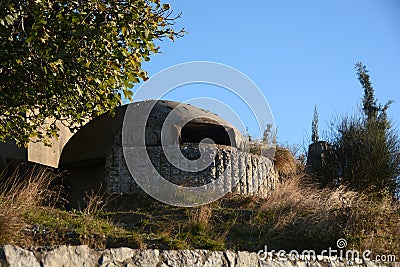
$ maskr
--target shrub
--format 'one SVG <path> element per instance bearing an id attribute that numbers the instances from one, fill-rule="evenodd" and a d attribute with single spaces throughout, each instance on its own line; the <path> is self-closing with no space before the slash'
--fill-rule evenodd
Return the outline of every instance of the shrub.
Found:
<path id="1" fill-rule="evenodd" d="M 338 125 L 336 134 L 332 142 L 335 159 L 330 161 L 336 165 L 341 182 L 347 184 L 352 188 L 359 191 L 371 193 L 377 196 L 387 193 L 394 196 L 399 185 L 398 181 L 400 166 L 400 149 L 398 137 L 393 130 L 382 128 L 379 122 L 367 121 L 363 118 L 352 117 L 354 118 L 343 118 L 341 124 Z"/>
<path id="2" fill-rule="evenodd" d="M 324 166 L 311 175 L 320 176 L 324 184 L 344 184 L 355 190 L 372 194 L 379 198 L 388 193 L 394 198 L 399 188 L 400 164 L 400 140 L 396 132 L 387 116 L 387 110 L 392 102 L 391 100 L 384 105 L 379 104 L 374 94 L 374 90 L 371 84 L 368 72 L 365 66 L 359 63 L 356 66 L 358 78 L 364 90 L 361 114 L 357 114 L 353 116 L 344 116 L 340 118 L 338 123 L 334 123 L 329 137 L 331 153 L 328 153 L 329 158 L 326 158 Z"/>
<path id="3" fill-rule="evenodd" d="M 290 176 L 294 175 L 299 172 L 302 168 L 302 163 L 295 159 L 292 152 L 287 148 L 282 146 L 277 145 L 276 148 L 274 158 L 274 163 L 275 167 L 278 172 L 280 177 L 283 179 Z"/>

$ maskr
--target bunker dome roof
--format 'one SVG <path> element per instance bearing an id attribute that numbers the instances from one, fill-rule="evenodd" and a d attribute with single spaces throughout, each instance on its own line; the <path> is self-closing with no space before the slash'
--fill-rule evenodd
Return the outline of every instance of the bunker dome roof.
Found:
<path id="1" fill-rule="evenodd" d="M 143 110 L 152 110 L 148 115 L 146 125 L 146 146 L 154 146 L 161 145 L 160 138 L 161 129 L 166 122 L 172 127 L 175 127 L 179 133 L 179 142 L 183 144 L 186 143 L 198 143 L 205 138 L 209 138 L 213 140 L 215 144 L 235 147 L 239 149 L 243 148 L 245 144 L 245 140 L 242 134 L 231 124 L 214 113 L 205 110 L 192 105 L 172 101 L 162 100 L 145 100 L 147 101 L 136 102 L 116 108 L 114 115 L 107 113 L 92 120 L 75 133 L 65 146 L 62 152 L 59 166 L 62 167 L 72 163 L 87 160 L 105 158 L 112 149 L 115 142 L 115 137 L 121 134 L 125 113 L 128 111 L 127 115 L 133 117 L 128 119 L 132 121 L 140 121 L 139 118 L 144 114 Z M 130 127 L 131 131 L 135 131 L 135 127 Z M 188 122 L 182 126 L 181 121 Z M 174 116 L 169 116 L 172 112 Z M 131 136 L 135 136 L 134 132 Z"/>

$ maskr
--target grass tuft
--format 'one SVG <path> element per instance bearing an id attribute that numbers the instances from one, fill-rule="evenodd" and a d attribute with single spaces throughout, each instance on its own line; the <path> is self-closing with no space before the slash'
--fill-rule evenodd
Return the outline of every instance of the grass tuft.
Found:
<path id="1" fill-rule="evenodd" d="M 43 204 L 51 204 L 51 200 L 57 201 L 58 194 L 56 192 L 49 190 L 51 183 L 58 177 L 51 170 L 44 168 L 34 168 L 33 170 L 22 175 L 18 174 L 18 169 L 7 179 L 3 178 L 0 183 L 0 244 L 8 243 L 12 243 L 19 237 L 21 230 L 25 228 L 27 225 L 23 215 L 39 207 Z"/>

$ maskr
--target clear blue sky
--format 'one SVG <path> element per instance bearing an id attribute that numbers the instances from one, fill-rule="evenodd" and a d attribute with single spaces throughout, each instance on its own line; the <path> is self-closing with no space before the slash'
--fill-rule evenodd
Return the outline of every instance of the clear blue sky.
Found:
<path id="1" fill-rule="evenodd" d="M 176 28 L 184 27 L 190 33 L 174 42 L 166 40 L 160 43 L 162 53 L 154 56 L 143 67 L 151 76 L 167 67 L 180 63 L 191 61 L 213 61 L 229 65 L 246 74 L 259 86 L 269 103 L 273 113 L 278 131 L 278 142 L 301 145 L 309 143 L 313 108 L 316 103 L 319 110 L 320 131 L 322 136 L 330 122 L 337 114 L 350 113 L 356 110 L 362 96 L 362 89 L 358 82 L 354 68 L 355 63 L 362 61 L 369 69 L 377 97 L 382 104 L 392 98 L 395 102 L 389 110 L 389 116 L 399 126 L 400 119 L 400 0 L 384 0 L 286 1 L 233 1 L 221 0 L 181 1 L 168 1 L 176 13 L 182 12 L 182 18 L 176 23 Z M 218 91 L 198 85 L 165 97 L 172 100 L 182 101 L 184 97 L 208 96 L 214 98 L 222 97 Z"/>

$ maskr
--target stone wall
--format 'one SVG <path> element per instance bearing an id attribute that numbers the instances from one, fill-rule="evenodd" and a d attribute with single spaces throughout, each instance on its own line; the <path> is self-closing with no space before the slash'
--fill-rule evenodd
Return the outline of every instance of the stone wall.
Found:
<path id="1" fill-rule="evenodd" d="M 162 177 L 177 185 L 190 186 L 199 186 L 207 184 L 219 178 L 225 183 L 232 183 L 232 181 L 238 181 L 237 185 L 233 188 L 232 192 L 236 194 L 265 196 L 274 189 L 278 178 L 272 162 L 268 158 L 261 156 L 243 152 L 233 147 L 217 145 L 216 154 L 214 159 L 208 167 L 201 171 L 197 172 L 189 172 L 183 171 L 177 168 L 170 163 L 164 154 L 161 146 L 151 146 L 147 147 L 147 152 L 154 167 Z M 124 158 L 120 134 L 115 139 L 113 147 L 106 159 L 106 186 L 108 193 L 119 192 L 117 193 L 131 194 L 142 192 L 135 182 L 129 171 Z M 180 146 L 181 153 L 188 159 L 194 160 L 200 157 L 200 151 L 198 146 L 194 144 L 185 144 Z M 136 169 L 140 175 L 153 175 L 150 173 L 141 173 L 144 168 L 138 165 Z"/>
<path id="2" fill-rule="evenodd" d="M 54 248 L 47 248 L 25 249 L 16 246 L 8 245 L 0 246 L 0 267 L 17 266 L 45 267 L 72 266 L 96 266 L 107 267 L 128 266 L 132 267 L 141 266 L 154 266 L 163 267 L 186 266 L 221 267 L 219 266 L 234 267 L 261 267 L 265 266 L 286 267 L 318 267 L 327 266 L 331 267 L 360 266 L 376 267 L 381 266 L 388 266 L 399 267 L 400 263 L 394 262 L 385 264 L 368 261 L 356 263 L 352 262 L 346 262 L 339 258 L 333 259 L 326 257 L 319 257 L 317 261 L 312 261 L 292 260 L 282 261 L 278 260 L 276 256 L 269 255 L 266 260 L 259 260 L 257 254 L 253 252 L 241 251 L 236 252 L 232 251 L 185 250 L 162 250 L 152 249 L 144 250 L 125 248 L 125 247 L 102 250 L 102 251 L 91 249 L 86 246 L 61 246 Z"/>

